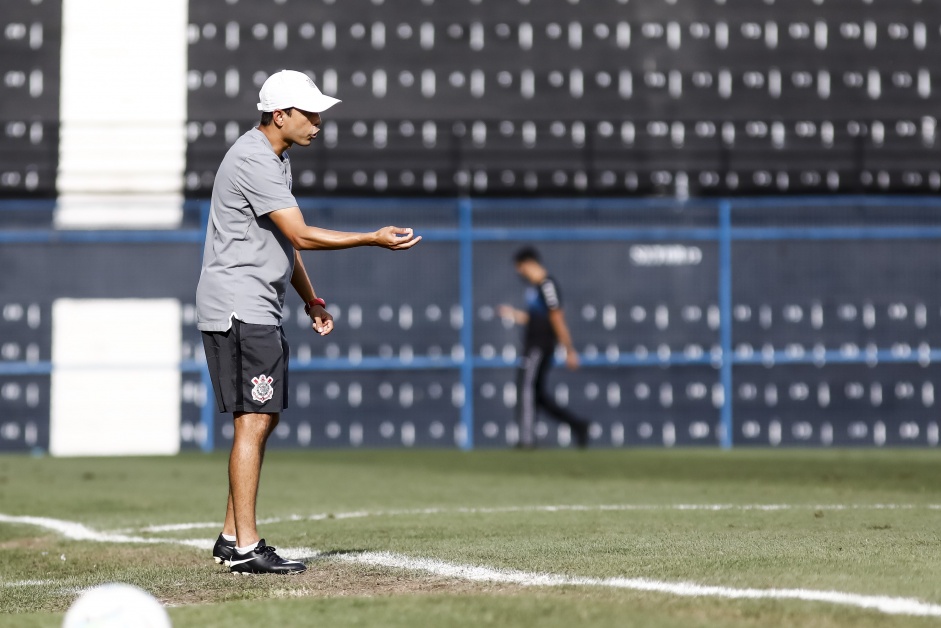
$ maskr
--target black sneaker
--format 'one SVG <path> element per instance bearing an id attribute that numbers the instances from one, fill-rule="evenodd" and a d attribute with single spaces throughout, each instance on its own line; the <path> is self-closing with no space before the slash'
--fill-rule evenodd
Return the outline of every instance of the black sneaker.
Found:
<path id="1" fill-rule="evenodd" d="M 306 571 L 307 566 L 298 561 L 285 560 L 275 553 L 275 548 L 266 545 L 264 539 L 261 539 L 255 549 L 243 554 L 235 551 L 229 562 L 231 573 L 250 574 L 262 574 L 266 573 L 287 574 L 297 574 Z"/>
<path id="2" fill-rule="evenodd" d="M 235 553 L 236 541 L 227 541 L 220 534 L 213 548 L 212 553 L 214 561 L 218 564 L 229 566 L 229 562 L 231 558 Z"/>

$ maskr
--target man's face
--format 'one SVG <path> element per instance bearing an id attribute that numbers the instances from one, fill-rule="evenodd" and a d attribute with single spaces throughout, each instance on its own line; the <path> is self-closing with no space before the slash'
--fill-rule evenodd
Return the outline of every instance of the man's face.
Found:
<path id="1" fill-rule="evenodd" d="M 290 116 L 283 112 L 280 112 L 282 122 L 281 127 L 282 137 L 291 145 L 308 146 L 315 137 L 319 134 L 322 121 L 319 113 L 306 112 L 295 108 L 292 111 Z"/>
<path id="2" fill-rule="evenodd" d="M 516 270 L 517 272 L 524 281 L 528 283 L 533 283 L 536 270 L 536 263 L 531 260 L 525 260 L 515 264 Z"/>

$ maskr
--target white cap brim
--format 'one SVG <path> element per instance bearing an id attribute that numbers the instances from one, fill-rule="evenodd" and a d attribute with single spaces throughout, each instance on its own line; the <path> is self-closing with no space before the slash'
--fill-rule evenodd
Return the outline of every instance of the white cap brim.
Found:
<path id="1" fill-rule="evenodd" d="M 326 95 L 321 94 L 318 96 L 314 95 L 289 102 L 279 102 L 265 104 L 259 103 L 256 104 L 258 110 L 270 112 L 279 109 L 295 108 L 312 113 L 319 113 L 327 110 L 338 103 L 343 101 Z"/>

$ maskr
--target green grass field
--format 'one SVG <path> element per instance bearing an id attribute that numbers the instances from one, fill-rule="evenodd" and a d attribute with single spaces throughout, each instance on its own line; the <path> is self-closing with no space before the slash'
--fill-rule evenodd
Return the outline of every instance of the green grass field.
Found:
<path id="1" fill-rule="evenodd" d="M 119 580 L 145 588 L 168 606 L 175 626 L 243 626 L 263 624 L 329 626 L 904 626 L 936 624 L 941 618 L 895 614 L 843 604 L 795 599 L 740 599 L 639 590 L 633 577 L 668 585 L 691 583 L 736 589 L 801 589 L 909 599 L 902 607 L 940 610 L 941 584 L 941 455 L 933 451 L 603 450 L 463 453 L 443 451 L 271 452 L 266 461 L 259 506 L 262 533 L 271 545 L 299 552 L 311 561 L 309 571 L 298 577 L 236 576 L 215 565 L 197 542 L 211 543 L 219 531 L 226 490 L 225 456 L 191 454 L 165 459 L 100 459 L 0 458 L 0 626 L 56 626 L 81 589 Z M 536 574 L 551 574 L 556 580 L 539 581 Z M 47 517 L 39 523 L 17 517 Z"/>

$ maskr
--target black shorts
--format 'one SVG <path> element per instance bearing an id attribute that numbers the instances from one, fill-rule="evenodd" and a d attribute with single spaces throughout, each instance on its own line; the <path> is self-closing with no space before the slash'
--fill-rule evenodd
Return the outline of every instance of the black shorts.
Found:
<path id="1" fill-rule="evenodd" d="M 274 414 L 288 408 L 288 375 L 289 347 L 280 326 L 248 324 L 233 318 L 231 327 L 226 332 L 203 332 L 202 336 L 209 371 L 218 409 L 223 413 L 245 412 Z"/>

